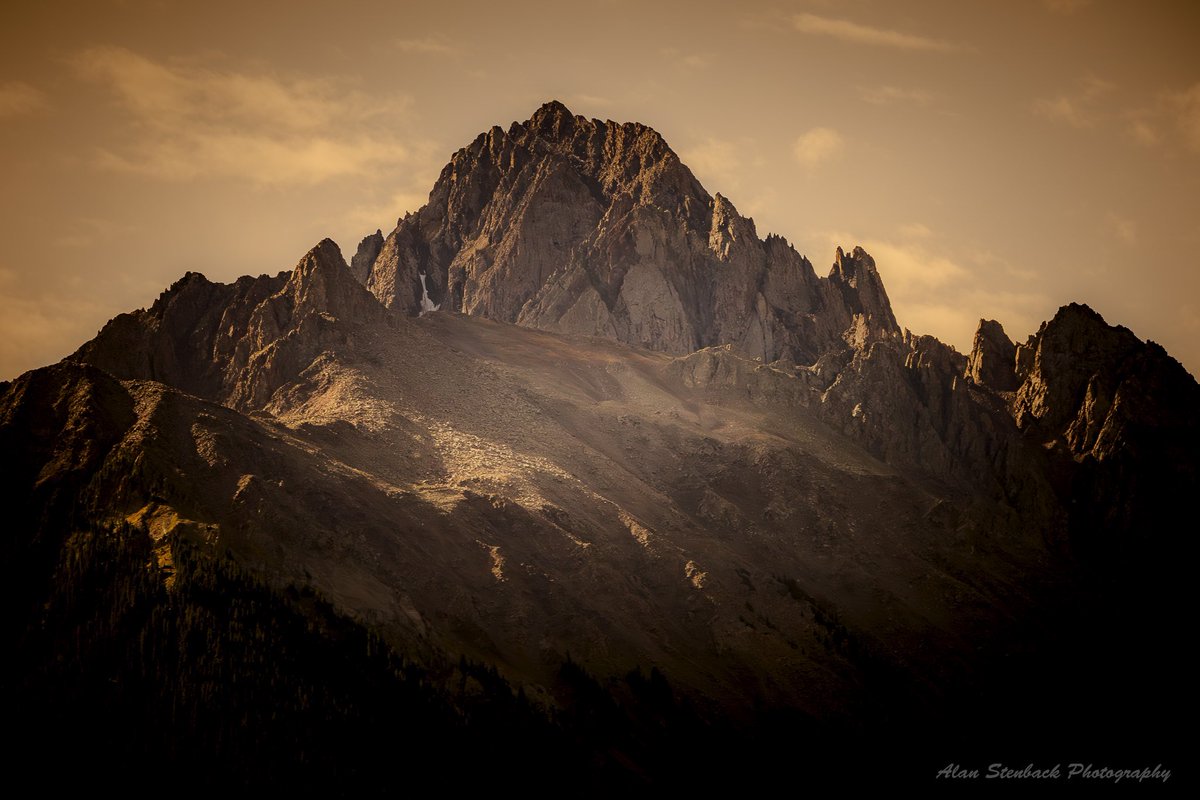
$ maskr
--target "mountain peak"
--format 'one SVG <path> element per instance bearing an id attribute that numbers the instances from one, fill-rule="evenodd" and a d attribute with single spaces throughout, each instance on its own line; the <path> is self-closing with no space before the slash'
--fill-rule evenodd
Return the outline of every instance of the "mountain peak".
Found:
<path id="1" fill-rule="evenodd" d="M 981 319 L 974 337 L 972 350 L 968 360 L 966 374 L 978 384 L 987 386 L 997 391 L 1010 391 L 1016 388 L 1018 382 L 1015 367 L 1016 348 L 998 321 Z"/>
<path id="2" fill-rule="evenodd" d="M 1074 318 L 1100 324 L 1107 324 L 1101 315 L 1085 303 L 1071 302 L 1059 308 L 1052 321 L 1060 321 Z"/>
<path id="3" fill-rule="evenodd" d="M 384 242 L 384 237 L 381 230 L 377 229 L 375 233 L 364 237 L 360 242 L 350 264 L 352 273 L 359 283 L 366 285 L 372 265 L 382 249 Z"/>
<path id="4" fill-rule="evenodd" d="M 304 292 L 316 283 L 323 284 L 337 281 L 343 271 L 349 276 L 349 268 L 345 261 L 337 244 L 330 239 L 325 238 L 307 252 L 299 261 L 289 277 L 289 285 L 295 287 L 297 291 Z"/>
<path id="5" fill-rule="evenodd" d="M 784 357 L 810 363 L 826 351 L 899 332 L 872 258 L 861 248 L 839 252 L 833 274 L 819 280 L 808 261 L 793 250 L 760 239 L 752 219 L 742 216 L 724 195 L 710 195 L 657 131 L 641 123 L 604 121 L 574 115 L 563 103 L 553 99 L 538 108 L 527 122 L 489 129 L 451 157 L 421 211 L 402 220 L 387 238 L 365 237 L 352 262 L 353 275 L 387 306 L 415 316 L 432 303 L 449 310 L 555 331 L 596 335 L 679 354 L 710 345 L 731 344 L 768 362 Z"/>
<path id="6" fill-rule="evenodd" d="M 346 267 L 345 261 L 339 246 L 331 238 L 324 238 L 310 249 L 297 265 L 296 270 L 325 268 Z"/>
<path id="7" fill-rule="evenodd" d="M 310 250 L 299 262 L 288 279 L 287 292 L 292 298 L 294 310 L 306 309 L 313 312 L 353 318 L 372 313 L 377 303 L 374 298 L 355 278 L 338 245 L 326 237 Z"/>
<path id="8" fill-rule="evenodd" d="M 585 118 L 576 116 L 563 104 L 555 99 L 544 104 L 534 112 L 527 124 L 527 128 L 544 137 L 555 139 L 571 138 L 580 124 L 587 124 Z"/>
<path id="9" fill-rule="evenodd" d="M 537 109 L 531 117 L 531 121 L 538 122 L 546 118 L 567 117 L 575 117 L 567 106 L 557 99 L 553 99 L 546 102 Z"/>
<path id="10" fill-rule="evenodd" d="M 855 246 L 849 255 L 839 245 L 835 252 L 835 258 L 828 277 L 832 284 L 840 289 L 850 313 L 862 315 L 876 335 L 887 337 L 900 333 L 884 284 L 873 259 L 861 246 Z"/>

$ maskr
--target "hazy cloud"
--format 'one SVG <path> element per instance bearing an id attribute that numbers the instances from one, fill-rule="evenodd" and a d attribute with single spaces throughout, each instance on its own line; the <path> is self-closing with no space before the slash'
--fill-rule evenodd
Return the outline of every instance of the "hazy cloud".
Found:
<path id="1" fill-rule="evenodd" d="M 929 92 L 919 89 L 908 89 L 887 85 L 860 89 L 860 96 L 866 102 L 877 105 L 909 104 L 919 106 L 928 106 L 932 101 L 933 97 Z"/>
<path id="2" fill-rule="evenodd" d="M 844 148 L 844 140 L 839 132 L 830 128 L 818 127 L 810 130 L 798 137 L 794 144 L 794 154 L 797 160 L 804 166 L 814 166 L 822 162 L 832 159 L 842 152 Z"/>
<path id="3" fill-rule="evenodd" d="M 966 281 L 970 274 L 968 270 L 947 256 L 931 247 L 930 237 L 926 235 L 919 241 L 912 240 L 890 241 L 876 239 L 867 241 L 864 245 L 883 270 L 885 264 L 888 273 L 886 287 L 903 299 L 925 296 L 933 290 L 943 289 L 953 282 Z"/>
<path id="4" fill-rule="evenodd" d="M 678 67 L 687 70 L 697 70 L 706 67 L 710 63 L 711 57 L 694 53 L 683 52 L 675 48 L 664 48 L 660 53 Z"/>
<path id="5" fill-rule="evenodd" d="M 1040 99 L 1035 101 L 1034 109 L 1039 115 L 1051 120 L 1065 123 L 1074 127 L 1081 128 L 1091 127 L 1092 123 L 1090 116 L 1081 106 L 1079 101 L 1064 96 L 1053 99 Z"/>
<path id="6" fill-rule="evenodd" d="M 1033 106 L 1035 113 L 1053 121 L 1064 123 L 1077 128 L 1088 128 L 1094 126 L 1096 119 L 1096 101 L 1114 89 L 1116 84 L 1094 77 L 1088 77 L 1082 81 L 1082 85 L 1079 91 L 1072 94 L 1066 94 L 1050 99 L 1037 99 Z"/>
<path id="7" fill-rule="evenodd" d="M 1184 140 L 1188 147 L 1200 153 L 1200 82 L 1184 91 L 1171 95 L 1170 102 L 1176 114 L 1176 120 Z"/>
<path id="8" fill-rule="evenodd" d="M 119 223 L 109 219 L 98 217 L 80 217 L 64 228 L 62 233 L 54 242 L 57 246 L 69 248 L 90 248 L 120 237 L 126 237 L 138 232 L 137 226 L 126 223 Z"/>
<path id="9" fill-rule="evenodd" d="M 953 43 L 918 35 L 864 25 L 843 19 L 820 16 L 809 13 L 800 13 L 792 18 L 793 25 L 799 32 L 812 35 L 826 36 L 851 43 L 918 51 L 951 52 L 965 49 L 961 46 Z"/>
<path id="10" fill-rule="evenodd" d="M 27 83 L 19 81 L 9 81 L 0 84 L 0 118 L 20 116 L 38 111 L 48 106 L 46 95 L 40 90 Z"/>
<path id="11" fill-rule="evenodd" d="M 1124 117 L 1127 121 L 1126 133 L 1131 140 L 1145 147 L 1161 147 L 1173 149 L 1180 146 L 1187 150 L 1200 153 L 1200 82 L 1182 90 L 1159 91 L 1151 104 L 1126 111 Z"/>
<path id="12" fill-rule="evenodd" d="M 612 99 L 608 97 L 588 94 L 584 93 L 577 93 L 566 96 L 566 101 L 569 107 L 573 108 L 577 105 L 590 108 L 604 108 L 611 107 L 615 104 Z"/>
<path id="13" fill-rule="evenodd" d="M 726 185 L 740 170 L 742 146 L 732 141 L 710 137 L 689 147 L 683 148 L 680 153 L 680 158 L 702 181 L 710 191 L 720 191 L 724 193 L 728 191 Z M 709 181 L 715 181 L 718 185 L 710 186 Z"/>
<path id="14" fill-rule="evenodd" d="M 202 176 L 242 178 L 264 184 L 315 184 L 340 176 L 365 174 L 373 169 L 406 161 L 408 151 L 385 124 L 373 124 L 403 108 L 403 102 L 383 103 L 328 81 L 281 78 L 160 63 L 123 48 L 94 48 L 83 53 L 76 61 L 84 76 L 109 88 L 128 113 L 129 137 L 124 147 L 102 150 L 97 160 L 102 167 L 138 172 L 169 179 L 189 179 Z"/>
<path id="15" fill-rule="evenodd" d="M 10 379 L 25 371 L 59 361 L 96 333 L 96 319 L 104 319 L 108 310 L 77 292 L 61 291 L 45 291 L 34 296 L 21 296 L 20 292 L 28 287 L 29 281 L 14 270 L 0 268 L 0 322 L 3 326 L 3 334 L 0 338 L 0 379 Z"/>
<path id="16" fill-rule="evenodd" d="M 1160 137 L 1157 131 L 1154 127 L 1144 120 L 1135 120 L 1130 123 L 1129 134 L 1135 141 L 1144 146 L 1151 147 L 1157 145 L 1160 141 Z"/>
<path id="17" fill-rule="evenodd" d="M 387 234 L 397 222 L 401 218 L 408 212 L 416 212 L 428 202 L 429 190 L 437 178 L 436 172 L 421 174 L 408 180 L 404 188 L 390 193 L 384 198 L 360 204 L 348 210 L 342 217 L 343 227 L 356 232 L 367 231 L 378 228 Z M 357 240 L 342 248 L 348 258 L 354 251 Z"/>
<path id="18" fill-rule="evenodd" d="M 897 229 L 901 236 L 910 239 L 926 239 L 932 236 L 933 232 L 927 225 L 917 222 L 900 225 Z"/>
<path id="19" fill-rule="evenodd" d="M 1119 215 L 1115 213 L 1108 213 L 1106 220 L 1106 226 L 1118 240 L 1124 244 L 1132 246 L 1138 243 L 1138 226 L 1134 220 Z"/>
<path id="20" fill-rule="evenodd" d="M 454 55 L 461 52 L 461 47 L 442 36 L 434 36 L 400 39 L 395 42 L 396 46 L 401 52 L 431 55 Z"/>

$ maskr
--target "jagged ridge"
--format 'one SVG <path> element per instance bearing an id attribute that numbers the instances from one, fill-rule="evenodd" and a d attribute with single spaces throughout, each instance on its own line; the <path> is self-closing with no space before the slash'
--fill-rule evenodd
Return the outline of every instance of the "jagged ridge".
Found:
<path id="1" fill-rule="evenodd" d="M 726 342 L 766 361 L 785 359 L 807 364 L 831 349 L 899 333 L 873 261 L 858 248 L 849 258 L 840 251 L 828 278 L 817 278 L 811 263 L 779 236 L 759 240 L 753 221 L 740 216 L 728 198 L 709 195 L 656 131 L 640 124 L 593 120 L 572 115 L 561 103 L 547 103 L 526 122 L 489 130 L 451 158 L 422 209 L 401 219 L 382 244 L 368 236 L 354 258 L 354 264 L 372 263 L 364 282 L 385 305 L 415 315 L 421 308 L 422 274 L 427 276 L 433 300 L 447 309 L 548 330 L 602 336 L 679 355 Z"/>

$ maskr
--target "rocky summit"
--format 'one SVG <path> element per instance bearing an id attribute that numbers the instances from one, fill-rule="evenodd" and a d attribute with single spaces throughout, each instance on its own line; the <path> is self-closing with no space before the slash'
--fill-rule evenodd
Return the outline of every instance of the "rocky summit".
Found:
<path id="1" fill-rule="evenodd" d="M 899 327 L 874 259 L 860 248 L 838 249 L 825 275 L 781 237 L 760 235 L 723 195 L 709 195 L 656 131 L 643 125 L 584 119 L 551 102 L 526 121 L 487 131 L 451 157 L 421 209 L 364 238 L 348 264 L 333 241 L 320 241 L 292 270 L 220 284 L 189 272 L 147 308 L 118 316 L 70 358 L 0 385 L 8 590 L 3 633 L 15 645 L 2 682 L 11 723 L 27 733 L 17 755 L 32 770 L 64 759 L 111 783 L 148 789 L 186 777 L 192 785 L 315 788 L 341 793 L 384 786 L 572 787 L 585 794 L 728 780 L 750 789 L 780 774 L 841 781 L 931 782 L 945 765 L 981 759 L 1170 759 L 1182 752 L 1169 732 L 1185 719 L 1182 626 L 1185 523 L 1200 482 L 1200 386 L 1165 350 L 1072 304 L 1019 345 L 994 321 L 981 320 L 970 355 Z"/>
<path id="2" fill-rule="evenodd" d="M 548 103 L 524 123 L 492 129 L 455 154 L 440 175 L 424 208 L 403 218 L 380 246 L 377 236 L 365 238 L 353 260 L 368 289 L 387 307 L 410 313 L 419 311 L 426 296 L 441 308 L 555 332 L 603 337 L 680 356 L 713 345 L 731 344 L 750 357 L 808 363 L 838 344 L 851 328 L 861 341 L 900 333 L 872 260 L 859 249 L 848 258 L 840 252 L 829 276 L 819 279 L 811 263 L 779 237 L 758 238 L 753 221 L 740 216 L 728 198 L 710 196 L 657 132 L 641 124 L 619 124 L 575 117 L 561 103 Z"/>

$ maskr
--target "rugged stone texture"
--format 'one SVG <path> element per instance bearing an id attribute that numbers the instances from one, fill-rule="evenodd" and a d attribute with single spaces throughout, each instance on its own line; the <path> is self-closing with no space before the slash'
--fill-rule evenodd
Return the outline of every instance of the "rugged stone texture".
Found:
<path id="1" fill-rule="evenodd" d="M 981 319 L 973 341 L 972 351 L 968 359 L 966 375 L 975 382 L 999 392 L 1013 391 L 1019 385 L 1016 370 L 1016 347 L 1005 333 L 998 321 Z"/>
<path id="2" fill-rule="evenodd" d="M 902 341 L 880 341 L 856 353 L 821 395 L 820 412 L 829 423 L 864 442 L 871 451 L 889 463 L 934 477 L 945 485 L 963 487 L 970 493 L 983 493 L 1007 504 L 1011 512 L 1021 514 L 1045 531 L 1058 528 L 1053 500 L 1036 452 L 1026 448 L 1005 408 L 974 391 L 962 373 L 967 360 L 952 348 L 929 336 L 914 336 L 906 332 Z M 820 382 L 809 374 L 818 387 Z"/>
<path id="3" fill-rule="evenodd" d="M 1134 541 L 1166 543 L 1176 523 L 1171 517 L 1181 498 L 1194 496 L 1200 485 L 1195 456 L 1200 450 L 1200 388 L 1191 376 L 1155 342 L 1142 342 L 1126 328 L 1108 326 L 1101 316 L 1085 305 L 1071 304 L 1064 307 L 1019 349 L 1018 362 L 1023 380 L 1012 401 L 1012 415 L 1026 437 L 1058 454 L 1060 493 L 1070 505 L 1075 540 L 1086 546 L 1122 542 L 1121 553 Z"/>
<path id="4" fill-rule="evenodd" d="M 861 247 L 856 247 L 848 258 L 838 246 L 834 264 L 829 277 L 830 282 L 840 293 L 853 320 L 853 326 L 846 334 L 847 341 L 857 349 L 862 349 L 868 342 L 880 339 L 897 338 L 900 332 L 874 261 Z"/>
<path id="5" fill-rule="evenodd" d="M 81 347 L 71 358 L 95 365 L 120 378 L 155 380 L 197 395 L 242 408 L 263 407 L 277 387 L 294 376 L 335 339 L 361 325 L 381 321 L 387 314 L 374 297 L 355 281 L 336 244 L 326 238 L 304 256 L 293 271 L 272 277 L 245 277 L 230 285 L 214 284 L 198 273 L 189 273 L 162 294 L 150 309 L 121 315 L 108 323 L 95 339 Z M 331 324 L 340 319 L 348 324 L 339 328 Z"/>
<path id="6" fill-rule="evenodd" d="M 1013 402 L 1014 417 L 1021 429 L 1039 429 L 1055 436 L 1070 427 L 1077 432 L 1071 437 L 1072 453 L 1081 454 L 1091 450 L 1115 389 L 1113 382 L 1128 369 L 1129 362 L 1147 347 L 1125 327 L 1109 327 L 1101 317 L 1085 305 L 1071 304 L 1064 307 L 1025 344 L 1022 350 L 1032 354 L 1032 363 Z"/>
<path id="7" fill-rule="evenodd" d="M 354 256 L 351 261 L 350 268 L 352 273 L 358 282 L 365 285 L 370 275 L 371 268 L 383 247 L 384 238 L 380 229 L 373 234 L 369 235 L 362 239 Z"/>
<path id="8" fill-rule="evenodd" d="M 777 236 L 760 241 L 752 221 L 740 216 L 728 198 L 708 194 L 655 130 L 636 123 L 620 124 L 574 116 L 560 103 L 548 103 L 524 123 L 492 129 L 455 154 L 439 178 L 425 207 L 401 220 L 384 243 L 364 283 L 386 305 L 412 315 L 420 312 L 421 274 L 426 273 L 431 299 L 443 308 L 547 330 L 602 336 L 676 355 L 707 346 L 732 344 L 753 358 L 811 363 L 828 350 L 899 334 L 872 259 L 859 249 L 846 258 L 840 250 L 829 278 L 817 278 L 810 262 Z"/>

